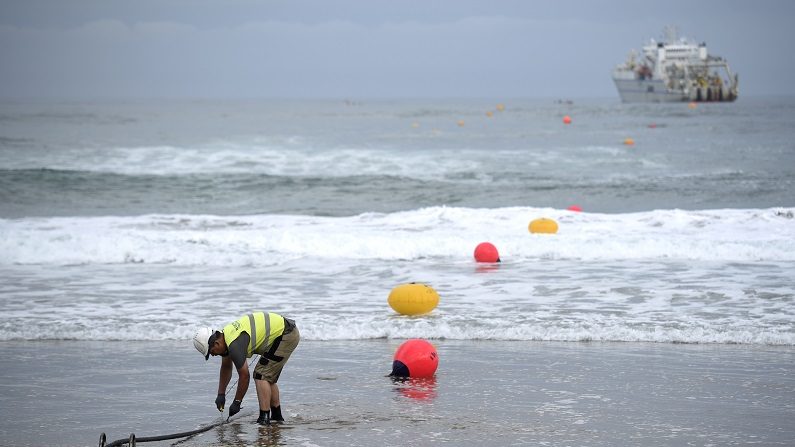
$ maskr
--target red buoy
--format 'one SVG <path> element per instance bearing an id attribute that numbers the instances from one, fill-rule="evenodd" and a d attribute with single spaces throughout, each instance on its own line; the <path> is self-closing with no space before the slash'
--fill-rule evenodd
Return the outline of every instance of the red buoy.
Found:
<path id="1" fill-rule="evenodd" d="M 492 244 L 488 242 L 483 242 L 478 244 L 474 252 L 474 257 L 477 262 L 490 263 L 501 262 L 497 248 Z"/>
<path id="2" fill-rule="evenodd" d="M 567 208 L 567 209 L 571 211 L 580 212 L 582 211 L 582 208 L 580 206 L 576 205 L 572 205 Z"/>
<path id="3" fill-rule="evenodd" d="M 565 115 L 563 118 L 563 123 L 566 124 L 570 124 L 572 121 L 571 117 L 569 115 Z"/>
<path id="4" fill-rule="evenodd" d="M 438 365 L 438 355 L 434 346 L 426 340 L 418 339 L 410 339 L 402 344 L 397 350 L 394 356 L 392 371 L 389 376 L 402 377 L 432 377 L 437 369 Z"/>

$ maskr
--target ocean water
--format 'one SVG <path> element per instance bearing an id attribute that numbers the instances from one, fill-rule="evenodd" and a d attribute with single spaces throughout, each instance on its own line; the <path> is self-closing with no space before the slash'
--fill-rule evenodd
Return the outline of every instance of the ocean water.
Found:
<path id="1" fill-rule="evenodd" d="M 275 311 L 295 318 L 306 340 L 351 340 L 420 338 L 466 340 L 609 341 L 774 345 L 793 346 L 795 337 L 795 99 L 744 99 L 732 104 L 623 105 L 614 100 L 556 101 L 162 101 L 83 103 L 1 103 L 0 116 L 0 340 L 188 340 L 197 324 L 219 326 L 253 309 Z M 408 282 L 424 282 L 440 292 L 440 305 L 429 315 L 409 318 L 395 314 L 385 301 L 392 287 Z M 502 264 L 477 264 L 472 257 L 476 244 L 488 240 L 499 248 Z M 557 220 L 560 230 L 554 235 L 530 234 L 527 223 L 541 216 Z M 573 124 L 563 125 L 562 116 L 571 115 Z M 566 210 L 576 203 L 584 212 Z"/>

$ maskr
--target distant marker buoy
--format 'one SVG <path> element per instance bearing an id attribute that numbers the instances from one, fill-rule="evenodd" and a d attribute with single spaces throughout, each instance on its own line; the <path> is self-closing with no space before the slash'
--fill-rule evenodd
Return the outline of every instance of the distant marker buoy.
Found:
<path id="1" fill-rule="evenodd" d="M 419 128 L 419 123 L 415 122 L 413 122 L 411 126 L 413 127 L 411 128 Z"/>
<path id="2" fill-rule="evenodd" d="M 465 121 L 463 120 L 459 120 L 458 119 L 457 124 L 459 127 L 463 127 L 465 125 Z"/>
<path id="3" fill-rule="evenodd" d="M 530 222 L 528 228 L 531 233 L 553 234 L 558 232 L 558 224 L 554 220 L 547 218 L 539 218 Z"/>
<path id="4" fill-rule="evenodd" d="M 628 137 L 623 140 L 623 144 L 626 145 L 634 145 L 634 141 L 633 139 Z"/>
<path id="5" fill-rule="evenodd" d="M 689 108 L 691 109 L 695 109 L 697 106 L 698 105 L 694 102 L 690 102 L 688 105 Z"/>
<path id="6" fill-rule="evenodd" d="M 435 373 L 438 367 L 439 358 L 435 348 L 432 344 L 425 340 L 419 339 L 410 339 L 402 344 L 395 353 L 392 368 L 390 376 L 399 377 L 410 377 L 415 378 L 432 377 Z"/>
<path id="7" fill-rule="evenodd" d="M 577 212 L 581 212 L 582 210 L 582 208 L 580 206 L 576 205 L 572 205 L 567 208 L 567 209 L 571 211 Z"/>
<path id="8" fill-rule="evenodd" d="M 388 297 L 388 304 L 397 312 L 403 315 L 419 315 L 427 313 L 431 311 L 438 305 L 439 299 L 438 293 L 431 287 L 424 284 L 412 283 L 397 286 L 392 289 Z"/>
<path id="9" fill-rule="evenodd" d="M 493 112 L 491 111 L 487 111 L 486 114 L 486 116 L 490 118 L 493 117 Z"/>
<path id="10" fill-rule="evenodd" d="M 492 263 L 501 262 L 497 248 L 492 244 L 488 242 L 482 242 L 475 247 L 474 254 L 475 259 L 477 262 L 488 263 Z"/>
<path id="11" fill-rule="evenodd" d="M 501 103 L 496 105 L 496 109 L 501 112 L 505 110 L 505 108 L 504 104 Z"/>
<path id="12" fill-rule="evenodd" d="M 649 125 L 648 123 L 648 128 L 655 128 L 657 127 L 656 123 L 650 123 Z"/>
<path id="13" fill-rule="evenodd" d="M 565 115 L 563 118 L 563 123 L 566 124 L 571 124 L 572 120 L 570 116 L 569 115 Z"/>

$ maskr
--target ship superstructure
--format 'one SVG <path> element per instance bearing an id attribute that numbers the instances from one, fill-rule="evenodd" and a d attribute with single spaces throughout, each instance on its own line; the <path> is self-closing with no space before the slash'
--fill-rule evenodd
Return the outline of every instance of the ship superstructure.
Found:
<path id="1" fill-rule="evenodd" d="M 653 39 L 643 47 L 640 55 L 632 49 L 625 63 L 618 65 L 613 72 L 613 79 L 623 102 L 670 102 L 693 101 L 734 101 L 738 96 L 738 76 L 732 73 L 727 61 L 721 57 L 709 55 L 705 42 L 697 44 L 690 39 L 678 37 L 676 29 L 668 26 L 665 31 L 665 38 L 658 42 Z"/>

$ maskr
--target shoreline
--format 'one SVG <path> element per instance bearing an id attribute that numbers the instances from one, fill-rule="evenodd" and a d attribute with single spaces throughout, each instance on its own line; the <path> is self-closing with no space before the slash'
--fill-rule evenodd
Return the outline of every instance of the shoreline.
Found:
<path id="1" fill-rule="evenodd" d="M 464 445 L 541 443 L 548 445 L 615 445 L 629 442 L 641 445 L 742 445 L 753 442 L 762 445 L 789 445 L 795 442 L 795 429 L 790 427 L 795 411 L 795 346 L 668 344 L 641 342 L 525 342 L 433 340 L 441 360 L 434 380 L 399 383 L 384 377 L 390 371 L 392 355 L 403 340 L 380 339 L 349 341 L 302 341 L 283 373 L 280 384 L 287 425 L 266 431 L 254 424 L 257 397 L 252 385 L 244 399 L 242 414 L 229 423 L 180 443 L 186 446 L 273 444 L 356 445 L 404 445 L 438 443 Z M 186 341 L 0 341 L 0 352 L 6 360 L 0 386 L 0 443 L 7 445 L 94 445 L 104 431 L 109 441 L 135 435 L 141 437 L 193 430 L 219 419 L 213 404 L 219 362 L 205 362 Z"/>

